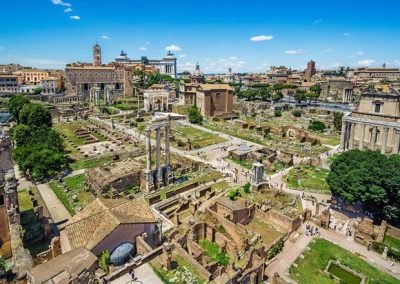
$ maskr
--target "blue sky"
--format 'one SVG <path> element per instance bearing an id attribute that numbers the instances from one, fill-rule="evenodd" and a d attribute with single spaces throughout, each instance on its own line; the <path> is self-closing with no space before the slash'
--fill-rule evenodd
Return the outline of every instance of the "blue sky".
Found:
<path id="1" fill-rule="evenodd" d="M 333 69 L 340 65 L 349 66 L 380 66 L 384 62 L 389 66 L 400 67 L 400 1 L 391 0 L 341 1 L 296 1 L 292 0 L 280 1 L 256 0 L 247 1 L 225 0 L 172 1 L 104 0 L 1 0 L 2 20 L 0 31 L 0 63 L 13 62 L 43 68 L 62 68 L 67 63 L 78 61 L 91 61 L 92 47 L 97 41 L 103 48 L 103 62 L 112 61 L 122 49 L 132 58 L 138 58 L 143 55 L 153 58 L 159 58 L 166 54 L 166 47 L 172 48 L 178 58 L 179 71 L 192 70 L 197 60 L 205 72 L 224 72 L 230 67 L 235 71 L 264 72 L 271 65 L 284 65 L 297 69 L 303 69 L 309 59 L 314 59 L 320 68 Z"/>

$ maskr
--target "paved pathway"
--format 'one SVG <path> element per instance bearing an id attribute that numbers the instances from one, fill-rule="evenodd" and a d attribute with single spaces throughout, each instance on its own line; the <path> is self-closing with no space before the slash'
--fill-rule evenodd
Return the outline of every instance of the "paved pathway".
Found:
<path id="1" fill-rule="evenodd" d="M 131 277 L 129 274 L 125 274 L 120 277 L 110 282 L 112 284 L 126 284 L 131 283 L 156 284 L 160 284 L 164 283 L 160 280 L 151 267 L 147 262 L 134 270 L 136 279 L 135 281 L 132 281 Z"/>
<path id="2" fill-rule="evenodd" d="M 389 260 L 385 260 L 378 254 L 372 251 L 370 251 L 364 246 L 355 242 L 352 237 L 346 237 L 329 230 L 319 228 L 321 233 L 321 237 L 344 248 L 349 251 L 356 253 L 367 262 L 374 266 L 400 280 L 400 265 L 397 263 L 393 263 Z M 271 280 L 274 273 L 277 272 L 286 280 L 290 280 L 289 273 L 289 269 L 292 264 L 306 248 L 314 237 L 308 236 L 301 234 L 296 240 L 295 242 L 287 241 L 281 253 L 277 256 L 277 260 L 273 261 L 266 269 L 266 273 Z M 305 223 L 300 230 L 304 232 Z"/>
<path id="3" fill-rule="evenodd" d="M 71 218 L 71 216 L 63 204 L 58 198 L 51 188 L 50 188 L 48 184 L 38 184 L 37 187 L 41 196 L 44 201 L 46 206 L 49 211 L 50 215 L 54 222 L 54 223 L 58 224 Z"/>
<path id="4" fill-rule="evenodd" d="M 360 255 L 365 260 L 374 266 L 392 275 L 398 279 L 400 279 L 400 265 L 397 263 L 393 263 L 393 267 L 390 260 L 385 260 L 377 253 L 373 251 L 369 251 L 366 247 L 360 244 L 355 242 L 352 237 L 346 237 L 338 234 L 330 230 L 320 229 L 323 238 L 324 238 L 348 250 L 356 253 Z"/>

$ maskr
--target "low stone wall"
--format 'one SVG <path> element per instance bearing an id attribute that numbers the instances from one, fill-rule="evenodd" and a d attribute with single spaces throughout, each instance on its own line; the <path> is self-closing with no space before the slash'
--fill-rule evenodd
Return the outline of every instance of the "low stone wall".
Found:
<path id="1" fill-rule="evenodd" d="M 175 196 L 179 194 L 190 190 L 195 188 L 199 186 L 198 182 L 195 182 L 188 184 L 178 188 L 175 190 L 170 191 L 166 193 L 166 197 L 167 199 Z M 148 202 L 149 200 L 149 205 L 152 205 L 157 203 L 161 201 L 161 194 L 160 192 L 156 192 L 147 196 Z"/>
<path id="2" fill-rule="evenodd" d="M 272 225 L 276 229 L 279 231 L 286 233 L 290 233 L 298 229 L 301 225 L 301 221 L 300 217 L 295 218 L 291 218 L 282 214 L 279 212 L 273 209 L 269 209 L 268 211 L 263 211 L 259 209 L 256 209 L 255 216 L 255 217 L 260 219 L 264 222 Z"/>
<path id="3" fill-rule="evenodd" d="M 242 236 L 239 232 L 240 228 L 239 224 L 235 224 L 223 217 L 221 217 L 214 211 L 209 208 L 207 208 L 207 212 L 209 212 L 212 216 L 218 220 L 227 232 L 231 237 L 233 241 L 238 247 L 242 251 L 245 247 L 245 242 Z"/>
<path id="4" fill-rule="evenodd" d="M 398 238 L 400 239 L 400 229 L 395 227 L 391 225 L 387 225 L 386 232 L 386 234 L 393 237 Z"/>

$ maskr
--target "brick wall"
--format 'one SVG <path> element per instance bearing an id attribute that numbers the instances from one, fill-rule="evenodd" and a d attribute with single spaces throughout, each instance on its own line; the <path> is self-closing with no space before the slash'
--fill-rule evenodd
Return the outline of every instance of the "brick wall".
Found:
<path id="1" fill-rule="evenodd" d="M 271 224 L 276 229 L 279 231 L 287 233 L 293 232 L 299 228 L 301 224 L 301 221 L 299 217 L 295 218 L 294 219 L 286 216 L 273 209 L 271 209 L 265 212 L 259 209 L 256 209 L 255 213 L 255 217 L 260 219 L 264 221 L 263 222 Z"/>

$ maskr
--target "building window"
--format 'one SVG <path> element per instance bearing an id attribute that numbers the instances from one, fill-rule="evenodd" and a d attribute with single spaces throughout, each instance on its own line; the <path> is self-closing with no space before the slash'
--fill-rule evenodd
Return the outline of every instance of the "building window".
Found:
<path id="1" fill-rule="evenodd" d="M 381 104 L 379 103 L 375 103 L 374 108 L 374 112 L 376 113 L 380 113 L 381 111 Z"/>
<path id="2" fill-rule="evenodd" d="M 3 206 L 5 204 L 4 195 L 0 195 L 0 206 Z"/>

